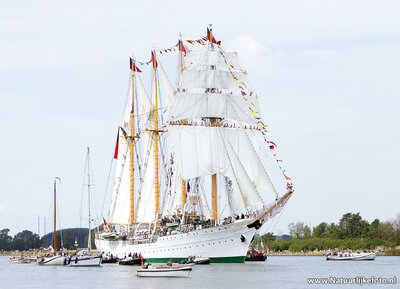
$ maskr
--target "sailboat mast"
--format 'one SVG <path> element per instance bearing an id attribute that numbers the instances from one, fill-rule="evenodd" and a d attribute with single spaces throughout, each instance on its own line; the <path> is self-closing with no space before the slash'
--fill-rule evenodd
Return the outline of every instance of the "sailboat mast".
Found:
<path id="1" fill-rule="evenodd" d="M 155 145 L 154 143 L 155 155 L 155 160 L 154 158 L 155 164 L 155 213 L 158 214 L 159 208 L 159 182 L 158 161 L 158 111 L 157 80 L 157 71 L 156 52 L 157 51 L 153 50 L 153 58 L 154 79 L 155 91 L 154 112 L 154 120 L 155 124 L 154 133 L 154 137 Z"/>
<path id="2" fill-rule="evenodd" d="M 90 164 L 89 157 L 90 151 L 88 146 L 87 149 L 87 167 L 88 189 L 88 209 L 89 215 L 88 213 L 89 221 L 88 226 L 89 224 L 88 231 L 88 252 L 90 255 L 91 249 L 91 217 L 90 198 Z"/>
<path id="3" fill-rule="evenodd" d="M 53 240 L 53 244 L 54 252 L 56 252 L 56 177 L 54 180 L 54 225 Z"/>
<path id="4" fill-rule="evenodd" d="M 217 221 L 218 220 L 218 216 L 217 197 L 217 178 L 216 174 L 213 174 L 212 177 L 212 204 L 213 216 L 213 220 Z M 212 29 L 210 24 L 209 33 L 209 39 L 210 47 L 212 47 Z M 215 126 L 216 120 L 216 118 L 210 118 L 211 124 L 211 126 Z M 211 70 L 213 70 L 216 68 L 213 66 L 211 66 Z"/>
<path id="5" fill-rule="evenodd" d="M 180 58 L 180 69 L 181 73 L 180 75 L 182 78 L 183 70 L 183 48 L 182 35 L 180 34 L 179 44 Z M 182 180 L 182 218 L 185 212 L 184 211 L 184 210 L 186 202 L 186 181 L 184 180 Z M 186 121 L 182 120 L 183 123 Z"/>
<path id="6" fill-rule="evenodd" d="M 134 134 L 134 80 L 135 64 L 133 59 L 131 59 L 132 64 L 131 67 L 132 74 L 131 72 L 132 81 L 131 79 L 132 87 L 132 104 L 130 116 L 130 128 L 131 132 L 130 145 L 130 224 L 131 226 L 134 222 Z"/>

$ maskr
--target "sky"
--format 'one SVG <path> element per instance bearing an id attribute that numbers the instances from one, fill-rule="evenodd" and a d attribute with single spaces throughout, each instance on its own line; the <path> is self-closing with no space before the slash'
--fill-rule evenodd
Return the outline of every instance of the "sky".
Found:
<path id="1" fill-rule="evenodd" d="M 43 217 L 47 218 L 47 234 L 51 227 L 53 180 L 56 175 L 62 179 L 58 189 L 60 225 L 65 228 L 81 226 L 80 212 L 83 174 L 87 145 L 92 149 L 92 171 L 97 213 L 102 209 L 114 147 L 116 128 L 121 120 L 129 83 L 128 59 L 133 53 L 139 60 L 148 61 L 152 47 L 163 49 L 175 44 L 180 32 L 185 40 L 204 37 L 207 25 L 212 23 L 215 37 L 222 41 L 223 49 L 237 51 L 253 88 L 259 96 L 262 116 L 269 129 L 269 138 L 278 144 L 278 154 L 294 184 L 295 192 L 276 224 L 268 228 L 277 234 L 288 233 L 288 223 L 301 221 L 312 227 L 322 222 L 337 222 L 347 212 L 357 213 L 370 222 L 377 218 L 388 221 L 399 214 L 400 190 L 397 184 L 399 174 L 400 108 L 400 19 L 400 1 L 318 1 L 207 1 L 1 1 L 0 18 L 0 228 L 10 228 L 12 236 L 25 228 L 38 233 L 38 217 L 40 217 L 40 235 L 44 232 Z"/>

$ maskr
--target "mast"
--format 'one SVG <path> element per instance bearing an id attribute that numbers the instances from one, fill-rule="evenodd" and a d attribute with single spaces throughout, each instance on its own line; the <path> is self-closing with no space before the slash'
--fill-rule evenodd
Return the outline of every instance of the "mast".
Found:
<path id="1" fill-rule="evenodd" d="M 89 157 L 90 151 L 88 146 L 87 149 L 87 167 L 88 187 L 88 207 L 89 211 L 88 218 L 89 216 L 88 238 L 88 252 L 90 255 L 91 251 L 91 217 L 90 198 L 90 164 Z"/>
<path id="2" fill-rule="evenodd" d="M 182 217 L 184 214 L 184 210 L 186 202 L 186 191 L 187 193 L 186 185 L 186 181 L 182 179 Z M 180 34 L 179 44 L 180 58 L 180 69 L 181 73 L 180 75 L 182 78 L 183 70 L 183 50 L 182 35 Z M 182 124 L 183 123 L 186 121 L 182 120 Z"/>
<path id="3" fill-rule="evenodd" d="M 159 183 L 158 162 L 158 106 L 157 85 L 157 69 L 156 54 L 155 50 L 153 50 L 153 54 L 152 61 L 153 59 L 154 78 L 155 92 L 154 113 L 154 121 L 155 125 L 154 130 L 154 139 L 155 159 L 154 157 L 155 165 L 155 212 L 157 216 L 159 209 Z"/>
<path id="4" fill-rule="evenodd" d="M 216 174 L 213 174 L 212 177 L 212 204 L 213 216 L 213 220 L 216 221 L 218 220 L 218 216 L 217 197 L 217 181 Z M 209 36 L 210 48 L 213 46 L 212 41 L 212 32 L 211 23 L 210 25 L 209 32 Z M 211 126 L 215 126 L 216 118 L 210 118 L 211 124 Z M 213 66 L 211 66 L 211 70 L 213 70 L 216 68 Z"/>
<path id="5" fill-rule="evenodd" d="M 358 227 L 358 249 L 360 252 L 360 227 Z"/>
<path id="6" fill-rule="evenodd" d="M 131 79 L 132 85 L 132 104 L 130 116 L 130 128 L 131 132 L 130 143 L 130 224 L 131 226 L 134 222 L 134 80 L 135 64 L 133 59 L 131 59 L 132 64 L 131 69 L 132 73 L 131 74 L 132 81 Z"/>
<path id="7" fill-rule="evenodd" d="M 61 179 L 59 177 L 55 177 L 54 180 L 54 224 L 53 241 L 53 249 L 55 253 L 56 251 L 56 184 L 57 178 L 61 183 Z"/>

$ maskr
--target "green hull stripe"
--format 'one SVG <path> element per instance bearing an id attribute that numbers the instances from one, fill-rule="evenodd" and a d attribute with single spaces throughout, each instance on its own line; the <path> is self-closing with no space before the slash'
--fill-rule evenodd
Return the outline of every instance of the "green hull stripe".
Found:
<path id="1" fill-rule="evenodd" d="M 245 261 L 245 256 L 237 256 L 233 257 L 223 257 L 209 258 L 211 259 L 211 263 L 244 263 Z M 172 262 L 179 262 L 183 260 L 187 260 L 187 258 L 146 258 L 146 262 L 161 263 L 165 263 L 169 261 L 170 260 L 172 260 Z"/>

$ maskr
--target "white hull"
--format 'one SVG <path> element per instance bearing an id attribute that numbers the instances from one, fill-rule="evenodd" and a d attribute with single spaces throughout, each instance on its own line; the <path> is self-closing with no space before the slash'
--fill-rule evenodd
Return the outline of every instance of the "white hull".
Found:
<path id="1" fill-rule="evenodd" d="M 99 256 L 83 256 L 85 257 L 80 257 L 71 259 L 69 266 L 74 267 L 91 267 L 100 266 L 101 262 L 101 257 Z"/>
<path id="2" fill-rule="evenodd" d="M 137 269 L 137 276 L 140 277 L 184 277 L 182 278 L 188 277 L 191 270 L 192 269 L 187 267 L 185 268 L 165 268 L 159 269 L 161 268 L 147 269 Z"/>
<path id="3" fill-rule="evenodd" d="M 40 262 L 37 263 L 40 265 L 66 265 L 66 257 L 64 256 L 52 256 L 54 257 L 42 258 L 45 260 L 41 260 Z"/>
<path id="4" fill-rule="evenodd" d="M 243 262 L 253 237 L 256 231 L 255 227 L 250 228 L 246 227 L 256 219 L 251 218 L 237 220 L 233 223 L 226 225 L 197 230 L 186 233 L 181 233 L 174 235 L 170 235 L 159 237 L 157 241 L 153 243 L 137 244 L 129 244 L 129 241 L 125 241 L 121 240 L 117 241 L 96 239 L 95 243 L 98 251 L 107 253 L 108 251 L 115 256 L 122 258 L 130 253 L 140 253 L 149 262 L 157 262 L 155 261 L 165 262 L 169 259 L 183 259 L 189 256 L 199 256 L 211 258 L 213 262 Z"/>
<path id="5" fill-rule="evenodd" d="M 376 256 L 374 253 L 341 253 L 337 255 L 329 255 L 325 258 L 328 260 L 335 261 L 360 261 L 371 260 L 375 260 Z"/>

